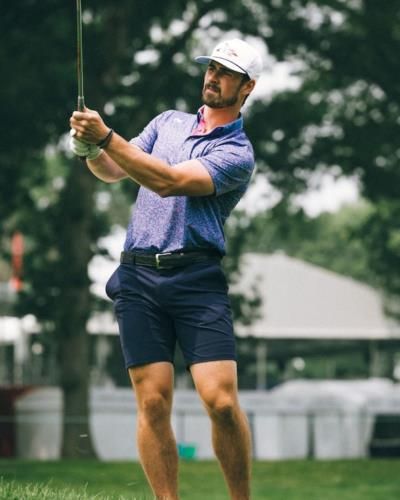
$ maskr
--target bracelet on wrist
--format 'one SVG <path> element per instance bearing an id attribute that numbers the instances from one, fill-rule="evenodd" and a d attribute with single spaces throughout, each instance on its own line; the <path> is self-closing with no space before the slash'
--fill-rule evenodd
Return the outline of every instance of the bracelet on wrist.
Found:
<path id="1" fill-rule="evenodd" d="M 110 142 L 114 132 L 113 129 L 110 129 L 106 136 L 99 142 L 96 144 L 99 148 L 104 149 L 107 147 Z"/>

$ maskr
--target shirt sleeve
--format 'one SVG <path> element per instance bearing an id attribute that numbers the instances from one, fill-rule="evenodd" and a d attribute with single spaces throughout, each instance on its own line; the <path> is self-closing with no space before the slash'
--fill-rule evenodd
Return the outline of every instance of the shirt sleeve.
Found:
<path id="1" fill-rule="evenodd" d="M 164 122 L 170 112 L 168 111 L 163 113 L 162 113 L 151 120 L 148 124 L 139 135 L 131 139 L 129 142 L 134 145 L 138 147 L 143 151 L 151 155 L 153 148 L 154 144 L 158 136 L 158 132 L 160 124 Z"/>
<path id="2" fill-rule="evenodd" d="M 215 190 L 215 195 L 218 196 L 233 190 L 241 186 L 247 185 L 250 180 L 255 165 L 253 149 L 250 144 L 239 145 L 234 143 L 225 142 L 213 148 L 207 155 L 197 158 L 205 167 L 209 173 L 213 181 Z"/>

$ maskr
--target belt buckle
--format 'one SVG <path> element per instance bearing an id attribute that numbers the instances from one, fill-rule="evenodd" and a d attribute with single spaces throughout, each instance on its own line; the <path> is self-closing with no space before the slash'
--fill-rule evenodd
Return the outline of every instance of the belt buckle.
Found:
<path id="1" fill-rule="evenodd" d="M 172 255 L 172 252 L 167 252 L 165 253 L 159 253 L 155 254 L 156 268 L 157 269 L 169 269 L 172 267 L 170 266 L 163 267 L 165 266 L 163 266 L 161 260 L 160 262 L 160 257 L 165 256 Z"/>

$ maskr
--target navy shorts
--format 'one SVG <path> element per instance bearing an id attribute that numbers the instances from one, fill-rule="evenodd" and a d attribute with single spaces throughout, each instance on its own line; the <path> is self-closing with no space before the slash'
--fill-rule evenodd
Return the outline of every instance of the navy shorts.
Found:
<path id="1" fill-rule="evenodd" d="M 112 275 L 106 285 L 106 293 L 113 300 L 120 333 L 121 346 L 127 368 L 155 362 L 165 361 L 173 363 L 176 344 L 180 347 L 187 367 L 195 363 L 219 360 L 236 360 L 235 344 L 230 303 L 227 293 L 228 288 L 225 276 L 218 260 L 210 260 L 178 268 L 158 270 L 154 268 L 131 264 L 121 264 Z"/>

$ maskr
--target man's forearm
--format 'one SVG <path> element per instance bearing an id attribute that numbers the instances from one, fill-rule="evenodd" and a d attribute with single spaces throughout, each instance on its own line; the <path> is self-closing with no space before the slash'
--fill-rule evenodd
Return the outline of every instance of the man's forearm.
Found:
<path id="1" fill-rule="evenodd" d="M 139 184 L 148 188 L 161 195 L 165 194 L 176 184 L 177 180 L 174 170 L 169 167 L 167 163 L 155 157 L 144 152 L 131 144 L 114 132 L 112 139 L 106 149 L 106 155 L 101 155 L 99 159 L 104 156 L 129 177 Z"/>
<path id="2" fill-rule="evenodd" d="M 110 183 L 116 182 L 125 178 L 129 176 L 111 159 L 107 153 L 103 151 L 95 160 L 87 160 L 87 165 L 90 170 L 96 177 L 105 182 Z"/>
<path id="3" fill-rule="evenodd" d="M 95 176 L 106 182 L 115 182 L 124 178 L 129 177 L 139 184 L 155 192 L 161 196 L 168 196 L 174 194 L 199 194 L 196 187 L 193 193 L 187 192 L 185 186 L 188 182 L 188 171 L 182 173 L 182 169 L 171 168 L 167 163 L 154 156 L 148 154 L 128 142 L 116 133 L 111 131 L 105 124 L 97 111 L 85 109 L 84 112 L 74 111 L 70 120 L 71 128 L 75 130 L 77 140 L 91 144 L 99 145 L 105 139 L 105 145 L 99 146 L 105 150 L 97 159 L 87 161 L 88 166 Z M 197 178 L 191 183 L 197 185 Z"/>
<path id="4" fill-rule="evenodd" d="M 206 196 L 214 193 L 215 189 L 212 177 L 199 159 L 189 159 L 174 165 L 170 165 L 157 157 L 146 153 L 137 147 L 131 144 L 106 126 L 97 111 L 87 110 L 83 112 L 75 111 L 72 115 L 70 121 L 71 128 L 75 130 L 76 140 L 100 146 L 104 151 L 95 159 L 87 161 L 88 166 L 94 175 L 105 182 L 112 183 L 128 177 L 143 186 L 153 191 L 163 197 L 170 196 Z"/>

